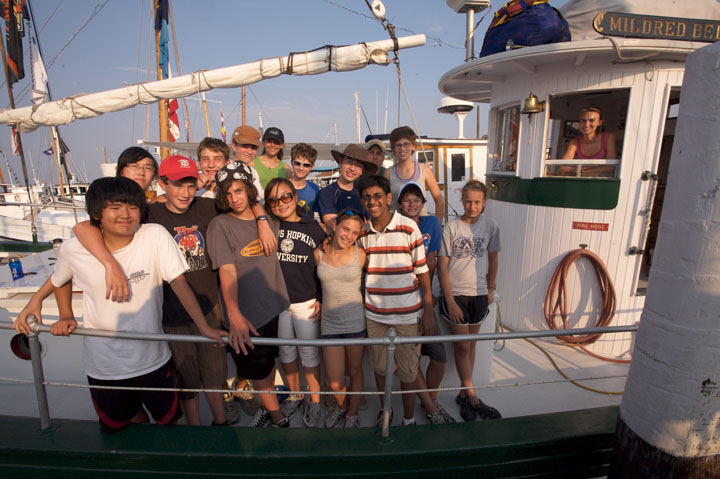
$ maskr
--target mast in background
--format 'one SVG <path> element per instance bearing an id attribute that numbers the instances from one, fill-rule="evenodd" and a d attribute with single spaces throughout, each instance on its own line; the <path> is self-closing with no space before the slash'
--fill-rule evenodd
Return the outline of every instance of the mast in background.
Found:
<path id="1" fill-rule="evenodd" d="M 24 72 L 22 68 L 22 46 L 20 34 L 23 28 L 22 21 L 23 17 L 22 4 L 16 0 L 9 0 L 3 6 L 5 15 L 6 29 L 6 40 L 8 43 L 8 51 L 11 42 L 15 43 L 15 49 L 10 60 L 14 62 L 15 69 L 11 72 L 9 65 L 9 59 L 6 53 L 5 42 L 0 41 L 0 46 L 1 50 L 10 106 L 11 110 L 15 108 L 15 103 L 11 85 L 24 77 Z M 23 174 L 29 201 L 32 205 L 31 189 L 28 179 L 27 168 L 20 133 L 13 127 L 12 132 L 15 143 L 19 157 L 20 155 Z M 38 233 L 34 218 L 33 208 L 29 207 L 32 237 L 32 243 L 38 243 Z M 20 25 L 15 21 L 20 18 Z"/>

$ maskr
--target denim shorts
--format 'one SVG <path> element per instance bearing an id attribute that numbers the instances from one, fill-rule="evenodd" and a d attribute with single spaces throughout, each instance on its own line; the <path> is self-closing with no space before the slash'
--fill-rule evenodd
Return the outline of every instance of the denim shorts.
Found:
<path id="1" fill-rule="evenodd" d="M 363 338 L 367 337 L 367 330 L 362 330 L 364 331 L 354 333 L 350 333 L 330 334 L 321 335 L 321 339 L 344 339 Z"/>

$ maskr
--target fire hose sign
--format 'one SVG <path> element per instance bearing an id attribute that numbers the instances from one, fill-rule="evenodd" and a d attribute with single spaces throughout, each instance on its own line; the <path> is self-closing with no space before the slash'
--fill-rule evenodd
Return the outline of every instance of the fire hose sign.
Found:
<path id="1" fill-rule="evenodd" d="M 582 222 L 574 221 L 572 225 L 572 229 L 580 230 L 599 231 L 608 231 L 609 227 L 609 223 L 600 223 Z"/>

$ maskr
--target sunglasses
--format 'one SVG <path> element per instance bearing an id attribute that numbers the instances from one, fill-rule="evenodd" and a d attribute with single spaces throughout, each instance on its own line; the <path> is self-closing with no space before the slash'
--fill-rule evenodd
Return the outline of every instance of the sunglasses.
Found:
<path id="1" fill-rule="evenodd" d="M 376 193 L 372 195 L 364 195 L 360 198 L 363 203 L 367 203 L 373 200 L 376 202 L 382 201 L 381 200 L 386 197 L 386 195 L 381 193 Z"/>
<path id="2" fill-rule="evenodd" d="M 313 166 L 313 164 L 309 163 L 303 163 L 296 160 L 293 160 L 292 163 L 294 166 L 299 167 L 308 168 L 312 168 Z"/>
<path id="3" fill-rule="evenodd" d="M 284 204 L 287 204 L 293 201 L 294 197 L 293 193 L 288 192 L 282 195 L 278 198 L 267 198 L 266 201 L 271 208 L 276 206 L 280 202 Z"/>

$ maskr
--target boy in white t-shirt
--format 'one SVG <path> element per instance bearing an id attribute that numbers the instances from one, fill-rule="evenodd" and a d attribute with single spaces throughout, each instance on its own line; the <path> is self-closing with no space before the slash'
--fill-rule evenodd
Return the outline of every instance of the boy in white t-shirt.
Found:
<path id="1" fill-rule="evenodd" d="M 92 223 L 101 229 L 105 245 L 126 272 L 131 290 L 130 301 L 119 303 L 106 298 L 105 267 L 74 238 L 64 242 L 52 279 L 61 319 L 50 327 L 53 335 L 69 335 L 77 326 L 72 309 L 72 279 L 83 292 L 83 322 L 85 328 L 117 331 L 131 331 L 149 333 L 162 333 L 162 281 L 168 282 L 202 334 L 223 344 L 221 338 L 225 333 L 209 326 L 184 276 L 187 266 L 173 239 L 161 225 L 140 224 L 146 213 L 145 194 L 134 181 L 120 177 L 98 179 L 91 184 L 86 196 L 87 209 Z M 174 388 L 174 380 L 167 342 L 86 337 L 83 346 L 83 359 L 89 385 Z M 91 394 L 101 428 L 107 432 L 117 431 L 130 423 L 143 421 L 143 405 L 159 424 L 172 424 L 182 415 L 177 392 L 100 389 L 92 388 Z"/>

